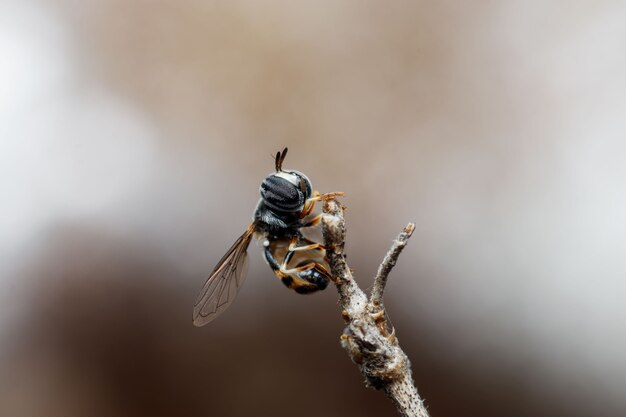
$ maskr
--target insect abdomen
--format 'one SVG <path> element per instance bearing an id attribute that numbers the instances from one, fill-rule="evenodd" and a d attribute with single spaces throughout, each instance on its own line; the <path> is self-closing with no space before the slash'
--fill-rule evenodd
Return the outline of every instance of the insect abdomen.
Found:
<path id="1" fill-rule="evenodd" d="M 280 276 L 280 278 L 284 285 L 300 294 L 309 294 L 326 288 L 329 280 L 327 271 L 322 270 L 323 266 L 317 264 L 315 268 L 293 274 Z"/>

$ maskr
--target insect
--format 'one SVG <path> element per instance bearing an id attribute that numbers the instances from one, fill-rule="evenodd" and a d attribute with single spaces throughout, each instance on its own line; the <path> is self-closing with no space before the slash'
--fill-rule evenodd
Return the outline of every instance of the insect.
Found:
<path id="1" fill-rule="evenodd" d="M 342 191 L 322 195 L 313 190 L 310 180 L 302 172 L 291 170 L 283 170 L 282 165 L 287 153 L 287 148 L 275 155 L 275 171 L 267 176 L 260 185 L 261 197 L 254 212 L 253 221 L 221 259 L 204 284 L 194 305 L 193 314 L 193 325 L 202 326 L 218 317 L 234 300 L 245 279 L 247 268 L 247 250 L 252 238 L 263 239 L 264 255 L 265 259 L 277 277 L 289 288 L 301 294 L 306 294 L 325 289 L 332 277 L 327 264 L 324 259 L 325 250 L 324 246 L 305 237 L 300 230 L 317 225 L 321 219 L 321 215 L 308 218 L 312 212 L 316 202 L 343 195 Z"/>

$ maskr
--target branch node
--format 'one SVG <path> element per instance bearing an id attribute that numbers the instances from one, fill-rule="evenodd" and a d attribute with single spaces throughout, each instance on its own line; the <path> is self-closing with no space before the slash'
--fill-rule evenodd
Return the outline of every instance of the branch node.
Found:
<path id="1" fill-rule="evenodd" d="M 385 311 L 381 309 L 376 312 L 373 313 L 369 313 L 371 318 L 375 321 L 374 322 L 378 324 L 379 323 L 384 320 L 385 315 Z"/>

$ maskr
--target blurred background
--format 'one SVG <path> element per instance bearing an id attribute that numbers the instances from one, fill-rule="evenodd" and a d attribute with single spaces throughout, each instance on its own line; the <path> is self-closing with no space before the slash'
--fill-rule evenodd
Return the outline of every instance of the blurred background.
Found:
<path id="1" fill-rule="evenodd" d="M 396 415 L 382 393 L 364 388 L 361 376 L 338 344 L 343 327 L 334 288 L 306 297 L 286 290 L 263 262 L 258 244 L 251 244 L 249 276 L 236 302 L 220 319 L 201 329 L 191 326 L 191 310 L 199 288 L 220 257 L 249 224 L 262 178 L 273 170 L 272 154 L 288 145 L 287 167 L 305 172 L 319 191 L 346 191 L 349 263 L 366 289 L 392 240 L 410 220 L 418 228 L 389 279 L 386 303 L 402 344 L 411 359 L 416 383 L 433 416 L 626 416 L 626 255 L 626 3 L 617 1 L 384 2 L 368 1 L 265 2 L 242 1 L 2 0 L 0 8 L 0 415 L 9 417 L 104 416 L 365 416 Z"/>

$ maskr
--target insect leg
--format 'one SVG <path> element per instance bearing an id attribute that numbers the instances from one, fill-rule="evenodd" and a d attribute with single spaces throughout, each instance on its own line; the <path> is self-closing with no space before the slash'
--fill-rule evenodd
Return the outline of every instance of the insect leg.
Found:
<path id="1" fill-rule="evenodd" d="M 283 280 L 290 275 L 295 274 L 309 270 L 315 268 L 316 264 L 315 262 L 311 262 L 304 265 L 293 268 L 287 268 L 287 266 L 293 256 L 295 252 L 290 250 L 286 255 L 281 265 L 278 263 L 272 253 L 268 245 L 264 250 L 265 259 L 279 279 Z"/>
<path id="2" fill-rule="evenodd" d="M 287 275 L 296 274 L 310 270 L 315 268 L 317 263 L 313 262 L 306 263 L 307 264 L 293 268 L 287 269 L 283 266 L 281 267 L 280 272 Z"/>
<path id="3" fill-rule="evenodd" d="M 320 214 L 305 222 L 307 223 L 303 223 L 301 227 L 304 228 L 312 227 L 315 226 L 320 223 L 322 216 L 322 214 Z"/>
<path id="4" fill-rule="evenodd" d="M 292 239 L 288 248 L 290 254 L 297 251 L 314 250 L 321 250 L 325 249 L 324 244 L 308 241 L 312 243 L 305 245 L 301 246 L 297 246 L 300 240 L 298 236 L 294 236 Z"/>
<path id="5" fill-rule="evenodd" d="M 333 192 L 324 194 L 320 194 L 318 191 L 314 191 L 312 197 L 311 197 L 305 201 L 304 209 L 300 214 L 300 218 L 304 218 L 311 213 L 317 201 L 324 201 L 332 198 L 344 196 L 344 192 Z"/>
<path id="6" fill-rule="evenodd" d="M 325 268 L 318 264 L 312 262 L 292 268 L 287 268 L 288 263 L 290 262 L 295 252 L 289 251 L 280 265 L 271 252 L 270 245 L 266 244 L 264 252 L 265 258 L 275 274 L 281 281 L 287 287 L 294 290 L 299 293 L 305 294 L 317 291 L 325 288 L 326 279 L 320 279 L 320 274 L 317 270 L 325 271 Z M 322 283 L 317 281 L 323 281 Z"/>
<path id="7" fill-rule="evenodd" d="M 320 194 L 316 189 L 314 192 L 313 190 L 313 196 L 305 201 L 304 207 L 301 213 L 300 214 L 300 218 L 303 218 L 310 214 L 313 210 L 314 206 L 315 206 L 316 198 L 319 198 Z"/>
<path id="8" fill-rule="evenodd" d="M 279 268 L 280 272 L 288 275 L 295 274 L 309 270 L 315 268 L 315 262 L 310 262 L 304 265 L 299 266 L 295 268 L 288 269 L 287 266 L 291 260 L 295 252 L 295 251 L 291 249 L 291 246 L 296 244 L 297 238 L 298 237 L 294 237 L 290 245 L 290 248 L 285 257 L 282 263 Z"/>

